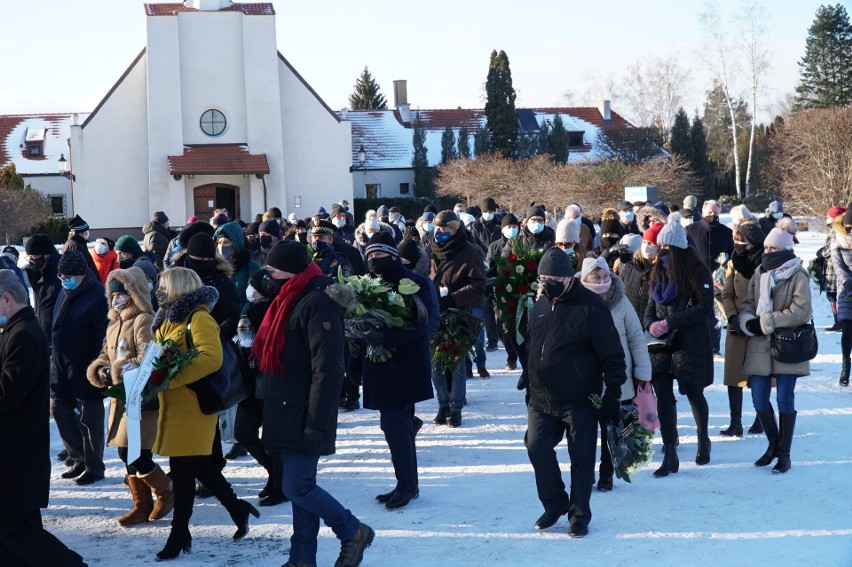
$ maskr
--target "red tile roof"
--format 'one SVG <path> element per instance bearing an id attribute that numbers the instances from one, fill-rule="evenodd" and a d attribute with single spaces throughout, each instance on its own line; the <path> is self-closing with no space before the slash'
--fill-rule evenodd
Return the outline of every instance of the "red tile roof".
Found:
<path id="1" fill-rule="evenodd" d="M 27 162 L 45 161 L 62 153 L 69 154 L 65 140 L 68 135 L 68 128 L 72 119 L 72 113 L 53 113 L 51 114 L 34 114 L 0 115 L 0 167 L 10 162 L 15 162 L 19 173 L 33 173 L 36 169 L 40 174 L 44 168 L 39 166 L 32 171 L 26 166 Z M 26 127 L 46 129 L 45 138 L 42 146 L 43 154 L 38 156 L 29 156 L 26 148 L 25 137 Z M 17 133 L 12 140 L 12 134 L 17 130 Z M 52 165 L 47 168 L 52 171 Z"/>
<path id="2" fill-rule="evenodd" d="M 251 154 L 245 145 L 230 144 L 232 145 L 209 145 L 185 147 L 182 156 L 168 156 L 170 175 L 217 175 L 240 174 L 267 174 L 271 171 L 265 154 Z"/>
<path id="3" fill-rule="evenodd" d="M 160 3 L 144 4 L 146 15 L 151 16 L 173 16 L 180 12 L 198 12 L 199 10 L 185 6 L 183 2 L 175 2 L 173 3 Z M 235 3 L 230 6 L 223 8 L 217 11 L 224 12 L 241 12 L 245 15 L 276 15 L 272 3 Z"/>

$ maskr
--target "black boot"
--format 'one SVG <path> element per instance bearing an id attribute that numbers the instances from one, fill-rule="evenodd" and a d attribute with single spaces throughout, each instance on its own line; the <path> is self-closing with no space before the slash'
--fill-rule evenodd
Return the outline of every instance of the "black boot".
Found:
<path id="1" fill-rule="evenodd" d="M 449 427 L 454 428 L 460 427 L 462 420 L 461 410 L 451 410 L 447 423 Z"/>
<path id="2" fill-rule="evenodd" d="M 841 374 L 839 380 L 839 385 L 843 387 L 849 387 L 850 363 L 850 357 L 844 357 L 842 360 L 842 367 Z"/>
<path id="3" fill-rule="evenodd" d="M 768 410 L 758 412 L 757 416 L 762 425 L 768 440 L 768 447 L 765 453 L 754 464 L 758 467 L 768 466 L 778 456 L 779 436 L 779 431 L 776 422 L 774 412 L 771 406 Z"/>
<path id="4" fill-rule="evenodd" d="M 190 553 L 191 549 L 191 543 L 192 539 L 188 527 L 184 526 L 175 526 L 173 525 L 164 548 L 156 554 L 156 561 L 163 561 L 177 558 L 181 552 L 186 553 Z"/>
<path id="5" fill-rule="evenodd" d="M 710 463 L 710 458 L 711 442 L 708 433 L 709 409 L 703 395 L 700 397 L 695 397 L 694 400 L 690 400 L 694 419 L 696 423 L 698 438 L 698 446 L 695 461 L 697 465 L 704 465 Z"/>
<path id="6" fill-rule="evenodd" d="M 761 421 L 759 415 L 756 415 L 754 421 L 752 425 L 748 430 L 748 434 L 760 434 L 764 433 L 764 426 Z M 774 419 L 774 412 L 773 414 L 773 421 Z"/>
<path id="7" fill-rule="evenodd" d="M 654 472 L 653 475 L 658 478 L 667 476 L 671 473 L 677 473 L 679 469 L 679 461 L 676 450 L 676 446 L 673 444 L 665 444 L 665 453 L 661 467 Z"/>
<path id="8" fill-rule="evenodd" d="M 772 472 L 780 474 L 786 473 L 791 467 L 790 451 L 794 432 L 797 413 L 779 413 L 780 423 L 780 438 L 778 448 L 778 460 Z"/>
<path id="9" fill-rule="evenodd" d="M 732 437 L 743 437 L 742 414 L 743 389 L 735 386 L 728 386 L 728 393 L 731 421 L 730 426 L 726 429 L 720 431 L 720 435 Z"/>
<path id="10" fill-rule="evenodd" d="M 269 480 L 265 489 L 268 493 L 259 503 L 260 506 L 273 506 L 289 501 L 282 491 L 283 473 L 281 469 L 281 460 L 277 454 L 272 454 L 268 471 L 269 476 Z"/>
<path id="11" fill-rule="evenodd" d="M 440 406 L 438 412 L 436 416 L 433 420 L 433 423 L 440 425 L 446 425 L 448 418 L 450 414 L 450 406 Z"/>
<path id="12" fill-rule="evenodd" d="M 697 452 L 695 461 L 697 465 L 704 465 L 710 463 L 711 442 L 709 436 L 705 433 L 699 435 Z"/>
<path id="13" fill-rule="evenodd" d="M 253 515 L 256 519 L 260 517 L 258 510 L 251 504 L 244 500 L 237 500 L 235 504 L 226 504 L 226 507 L 237 529 L 233 536 L 233 540 L 240 540 L 249 532 L 249 515 Z"/>

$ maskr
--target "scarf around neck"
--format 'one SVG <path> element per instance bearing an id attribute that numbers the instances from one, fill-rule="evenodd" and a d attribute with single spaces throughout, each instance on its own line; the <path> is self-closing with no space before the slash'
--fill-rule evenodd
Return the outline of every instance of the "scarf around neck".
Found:
<path id="1" fill-rule="evenodd" d="M 754 273 L 758 265 L 760 265 L 763 253 L 761 248 L 756 250 L 748 250 L 741 254 L 736 252 L 731 255 L 731 261 L 736 272 L 748 279 L 750 279 Z"/>
<path id="2" fill-rule="evenodd" d="M 802 260 L 795 256 L 776 268 L 761 272 L 759 284 L 760 296 L 755 314 L 759 318 L 762 314 L 773 311 L 772 293 L 778 283 L 788 279 L 798 272 L 802 264 Z M 767 263 L 765 260 L 763 264 L 763 269 L 767 269 Z"/>
<path id="3" fill-rule="evenodd" d="M 315 278 L 322 275 L 322 271 L 317 264 L 311 262 L 306 269 L 290 278 L 283 286 L 270 305 L 258 330 L 252 346 L 251 357 L 259 362 L 259 369 L 264 372 L 273 372 L 282 376 L 284 372 L 281 356 L 286 340 L 285 327 L 295 305 L 295 301 Z"/>
<path id="4" fill-rule="evenodd" d="M 663 278 L 652 288 L 652 297 L 656 303 L 663 305 L 669 305 L 678 300 L 678 292 L 676 282 L 667 278 Z"/>

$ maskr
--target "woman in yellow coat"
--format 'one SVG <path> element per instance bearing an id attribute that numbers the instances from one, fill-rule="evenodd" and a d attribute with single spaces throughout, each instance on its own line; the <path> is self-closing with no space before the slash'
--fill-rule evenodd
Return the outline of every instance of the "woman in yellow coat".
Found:
<path id="1" fill-rule="evenodd" d="M 126 270 L 116 270 L 109 273 L 106 282 L 106 298 L 110 305 L 108 316 L 110 320 L 101 354 L 92 362 L 87 371 L 88 382 L 97 387 L 104 387 L 122 382 L 124 365 L 139 364 L 152 337 L 153 312 L 145 274 L 140 268 L 132 267 Z M 123 527 L 163 518 L 170 512 L 173 506 L 172 481 L 152 459 L 152 448 L 157 433 L 158 405 L 156 401 L 143 405 L 141 428 L 141 455 L 131 463 L 127 463 L 127 436 L 125 403 L 113 397 L 110 406 L 107 439 L 108 444 L 117 447 L 119 456 L 126 466 L 127 472 L 126 480 L 134 503 L 132 510 L 117 520 Z M 153 503 L 152 489 L 157 496 L 157 503 Z"/>
<path id="2" fill-rule="evenodd" d="M 215 288 L 204 286 L 196 273 L 186 268 L 176 267 L 162 272 L 156 296 L 160 307 L 153 322 L 154 340 L 159 343 L 173 339 L 179 348 L 187 348 L 187 328 L 198 356 L 170 380 L 167 387 L 158 394 L 160 408 L 157 435 L 153 448 L 154 453 L 169 457 L 174 493 L 174 511 L 170 534 L 165 546 L 157 555 L 157 560 L 173 559 L 183 551 L 188 553 L 192 545 L 189 525 L 195 493 L 195 479 L 207 486 L 228 511 L 237 528 L 233 538 L 237 540 L 245 536 L 249 528 L 248 521 L 249 513 L 259 518 L 259 512 L 249 503 L 236 497 L 231 487 L 211 458 L 211 449 L 217 425 L 217 416 L 201 413 L 195 392 L 187 386 L 220 369 L 223 358 L 218 326 L 209 313 L 218 298 Z"/>

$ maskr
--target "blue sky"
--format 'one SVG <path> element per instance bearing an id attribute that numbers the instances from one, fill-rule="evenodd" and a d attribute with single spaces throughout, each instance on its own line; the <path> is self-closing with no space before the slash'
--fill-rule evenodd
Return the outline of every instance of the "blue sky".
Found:
<path id="1" fill-rule="evenodd" d="M 700 105 L 711 80 L 699 58 L 705 37 L 698 17 L 704 2 L 685 0 L 600 0 L 580 2 L 568 0 L 489 1 L 433 0 L 419 4 L 378 0 L 364 3 L 324 0 L 276 2 L 278 48 L 333 109 L 342 108 L 363 65 L 368 65 L 391 103 L 393 79 L 407 79 L 410 103 L 421 108 L 481 107 L 490 50 L 503 49 L 509 54 L 519 106 L 565 105 L 564 92 L 569 89 L 580 95 L 576 103 L 610 96 L 594 89 L 594 85 L 640 58 L 652 58 L 674 53 L 691 69 L 686 107 L 689 112 Z M 43 0 L 36 2 L 11 2 L 0 8 L 0 59 L 6 80 L 0 86 L 0 113 L 91 111 L 145 44 L 145 18 L 142 2 L 131 0 Z M 764 0 L 768 41 L 772 58 L 763 100 L 767 109 L 794 88 L 807 31 L 821 2 L 813 0 Z M 743 3 L 739 0 L 720 0 L 721 10 L 733 16 Z M 849 0 L 841 1 L 850 13 Z"/>

